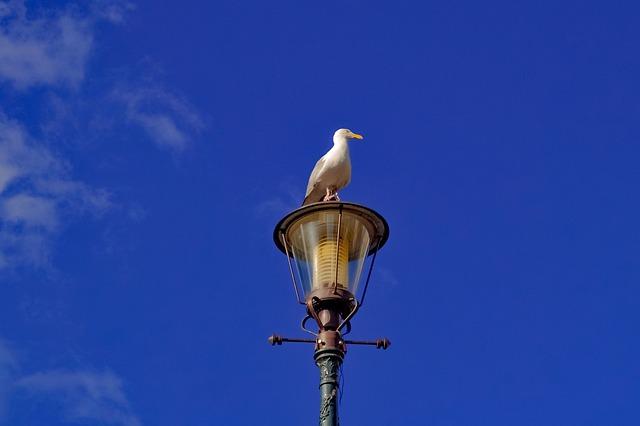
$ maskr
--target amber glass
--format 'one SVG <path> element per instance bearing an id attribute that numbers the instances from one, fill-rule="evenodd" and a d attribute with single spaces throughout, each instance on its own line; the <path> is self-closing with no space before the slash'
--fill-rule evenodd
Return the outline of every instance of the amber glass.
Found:
<path id="1" fill-rule="evenodd" d="M 327 287 L 332 288 L 336 285 L 340 288 L 348 290 L 355 295 L 358 287 L 365 259 L 369 251 L 374 232 L 372 224 L 365 218 L 347 211 L 341 213 L 337 210 L 325 210 L 308 214 L 293 222 L 287 231 L 287 240 L 293 255 L 303 290 L 307 293 L 317 288 Z M 338 236 L 338 225 L 340 229 Z"/>

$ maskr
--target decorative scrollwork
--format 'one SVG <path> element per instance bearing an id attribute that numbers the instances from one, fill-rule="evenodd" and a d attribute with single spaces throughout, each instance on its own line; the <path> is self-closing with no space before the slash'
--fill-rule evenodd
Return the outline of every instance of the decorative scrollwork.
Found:
<path id="1" fill-rule="evenodd" d="M 320 386 L 321 394 L 320 419 L 319 426 L 334 426 L 339 424 L 337 410 L 337 401 L 339 381 L 338 382 L 339 373 L 339 369 L 342 361 L 341 357 L 334 354 L 326 355 L 321 356 L 316 359 L 320 372 Z"/>
<path id="2" fill-rule="evenodd" d="M 321 385 L 325 383 L 337 383 L 339 366 L 340 366 L 340 361 L 332 357 L 327 357 L 322 360 L 318 363 L 319 365 L 320 371 Z"/>
<path id="3" fill-rule="evenodd" d="M 324 396 L 321 404 L 320 415 L 320 419 L 319 421 L 321 426 L 325 420 L 331 416 L 335 411 L 335 402 L 337 394 L 337 389 L 333 388 L 330 394 Z"/>

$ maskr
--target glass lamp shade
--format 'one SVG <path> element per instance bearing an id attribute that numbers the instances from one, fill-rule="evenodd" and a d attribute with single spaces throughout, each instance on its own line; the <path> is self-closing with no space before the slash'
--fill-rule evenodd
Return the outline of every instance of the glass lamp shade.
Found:
<path id="1" fill-rule="evenodd" d="M 366 258 L 378 250 L 388 239 L 388 225 L 382 216 L 370 209 L 356 204 L 341 202 L 321 202 L 305 206 L 291 213 L 281 220 L 274 232 L 274 239 L 278 247 L 292 259 L 305 297 L 319 289 L 338 289 L 356 295 L 361 278 Z"/>

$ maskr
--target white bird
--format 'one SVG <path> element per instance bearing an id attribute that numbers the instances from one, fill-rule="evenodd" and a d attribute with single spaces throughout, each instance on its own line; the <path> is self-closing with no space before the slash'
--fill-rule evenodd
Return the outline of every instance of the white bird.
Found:
<path id="1" fill-rule="evenodd" d="M 351 165 L 348 144 L 348 140 L 353 139 L 363 139 L 362 135 L 354 133 L 348 129 L 339 129 L 334 133 L 333 140 L 333 146 L 316 164 L 309 178 L 306 194 L 302 206 L 315 202 L 336 200 L 340 201 L 336 191 L 343 188 L 349 184 L 351 177 Z"/>

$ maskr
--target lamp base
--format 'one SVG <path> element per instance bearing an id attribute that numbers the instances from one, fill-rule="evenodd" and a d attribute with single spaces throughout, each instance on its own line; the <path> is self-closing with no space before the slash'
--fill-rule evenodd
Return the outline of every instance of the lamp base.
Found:
<path id="1" fill-rule="evenodd" d="M 323 319 L 319 317 L 320 312 L 325 311 L 337 312 L 343 319 L 347 317 L 356 305 L 356 299 L 350 292 L 341 288 L 323 288 L 314 289 L 307 297 L 306 302 L 308 314 L 318 322 L 320 329 L 327 328 L 335 328 L 327 325 Z M 339 325 L 335 323 L 335 327 Z"/>

